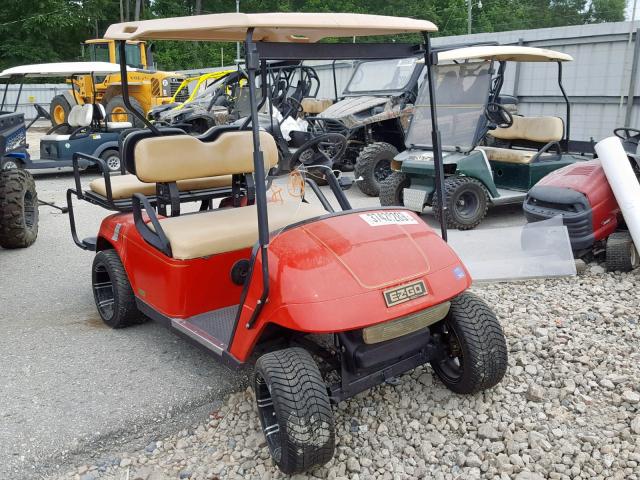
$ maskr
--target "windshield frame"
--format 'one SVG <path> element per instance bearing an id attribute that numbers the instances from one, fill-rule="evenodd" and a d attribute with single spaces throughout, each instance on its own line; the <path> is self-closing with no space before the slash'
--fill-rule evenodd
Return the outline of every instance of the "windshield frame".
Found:
<path id="1" fill-rule="evenodd" d="M 353 97 L 369 95 L 374 96 L 396 96 L 408 91 L 412 90 L 425 70 L 424 57 L 424 53 L 419 53 L 421 54 L 408 57 L 394 59 L 374 60 L 366 60 L 357 62 L 349 79 L 343 91 L 342 96 L 345 97 Z M 372 90 L 350 91 L 349 88 L 358 70 L 363 64 L 377 62 L 395 60 L 399 61 L 404 59 L 415 59 L 414 69 L 408 81 L 402 88 L 382 90 Z"/>
<path id="2" fill-rule="evenodd" d="M 481 114 L 478 117 L 473 137 L 469 145 L 455 145 L 447 144 L 445 139 L 442 138 L 442 131 L 440 128 L 441 138 L 439 141 L 442 152 L 460 152 L 467 153 L 472 151 L 477 147 L 484 136 L 488 120 L 485 113 L 488 104 L 499 92 L 503 82 L 499 82 L 496 89 L 495 83 L 499 75 L 504 75 L 504 67 L 499 72 L 495 67 L 495 60 L 488 60 L 489 64 L 487 73 L 489 78 Z M 407 149 L 433 150 L 432 141 L 425 132 L 424 136 L 426 143 L 408 143 L 412 126 L 416 117 L 414 112 L 406 134 L 406 144 Z M 477 63 L 480 64 L 488 61 L 476 62 L 472 60 L 462 62 L 456 62 L 441 64 L 443 66 L 461 65 Z M 427 89 L 429 79 L 426 77 L 418 93 L 418 99 L 423 89 Z M 438 114 L 438 120 L 442 119 L 441 112 L 443 105 L 436 103 Z M 433 66 L 437 68 L 441 65 L 437 64 Z M 440 97 L 436 97 L 437 102 Z"/>

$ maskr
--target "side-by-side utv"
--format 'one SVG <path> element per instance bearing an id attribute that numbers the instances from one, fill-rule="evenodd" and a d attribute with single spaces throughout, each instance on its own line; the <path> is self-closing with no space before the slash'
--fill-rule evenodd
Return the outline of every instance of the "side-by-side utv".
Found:
<path id="1" fill-rule="evenodd" d="M 24 131 L 24 151 L 11 157 L 11 163 L 4 161 L 4 168 L 22 168 L 35 170 L 68 168 L 72 166 L 72 157 L 75 152 L 81 152 L 104 159 L 111 172 L 117 172 L 121 170 L 118 139 L 123 130 L 132 127 L 132 123 L 127 121 L 115 122 L 107 117 L 103 104 L 75 104 L 66 117 L 66 121 L 51 128 L 40 140 L 40 159 L 34 159 L 27 153 L 26 134 L 27 126 Z M 66 63 L 38 64 L 13 67 L 0 72 L 0 79 L 6 79 L 2 105 L 0 109 L 4 108 L 9 84 L 22 82 L 26 78 L 68 77 L 73 79 L 78 76 L 87 76 L 91 78 L 120 71 L 119 65 L 102 62 L 68 62 Z M 51 119 L 49 113 L 39 105 L 34 104 L 37 114 L 30 126 L 39 118 Z M 17 110 L 22 89 L 22 83 L 15 103 L 15 109 Z M 86 167 L 90 164 L 81 160 L 81 167 Z"/>
<path id="2" fill-rule="evenodd" d="M 73 196 L 116 211 L 104 219 L 96 237 L 79 240 L 71 209 L 73 239 L 82 248 L 95 251 L 91 277 L 96 306 L 105 324 L 118 329 L 152 318 L 235 366 L 255 361 L 254 387 L 257 411 L 273 460 L 284 473 L 300 472 L 331 460 L 336 444 L 332 405 L 429 362 L 446 387 L 464 395 L 496 386 L 506 372 L 507 352 L 503 331 L 489 305 L 468 291 L 472 281 L 466 267 L 442 238 L 411 211 L 401 207 L 352 209 L 335 176 L 325 175 L 335 202 L 331 203 L 302 166 L 291 175 L 288 186 L 269 177 L 280 157 L 273 136 L 259 127 L 256 74 L 274 59 L 378 59 L 407 57 L 422 48 L 430 71 L 430 33 L 437 29 L 431 22 L 414 19 L 355 14 L 283 13 L 249 14 L 229 13 L 124 23 L 110 26 L 105 36 L 118 41 L 122 53 L 127 40 L 243 41 L 245 46 L 251 116 L 244 124 L 214 127 L 198 137 L 152 125 L 140 111 L 135 113 L 148 127 L 125 136 L 122 154 L 129 175 L 99 179 L 83 190 L 78 175 L 76 187 L 68 192 L 69 207 Z M 315 43 L 324 38 L 401 34 L 422 34 L 423 46 L 395 43 Z M 200 202 L 197 212 L 185 212 L 184 202 Z M 437 165 L 441 167 L 438 143 L 434 144 Z M 106 168 L 100 159 L 79 155 L 99 165 Z M 438 130 L 435 113 L 433 124 L 424 127 Z"/>
<path id="3" fill-rule="evenodd" d="M 486 215 L 489 205 L 522 203 L 527 191 L 539 180 L 549 173 L 572 163 L 588 159 L 583 153 L 568 153 L 570 122 L 569 102 L 562 85 L 562 62 L 573 60 L 569 55 L 551 50 L 531 47 L 487 45 L 453 49 L 438 52 L 438 65 L 434 66 L 437 84 L 438 111 L 444 154 L 444 190 L 440 196 L 434 187 L 436 175 L 432 151 L 432 140 L 428 126 L 430 122 L 430 107 L 427 88 L 422 88 L 418 96 L 413 117 L 406 140 L 407 150 L 398 155 L 392 164 L 393 174 L 386 179 L 381 187 L 380 200 L 382 206 L 403 205 L 419 213 L 428 205 L 433 206 L 435 215 L 444 214 L 442 220 L 450 227 L 464 230 L 476 227 Z M 536 117 L 513 115 L 501 102 L 501 91 L 507 62 L 557 62 L 559 89 L 566 102 L 566 119 L 552 116 Z"/>

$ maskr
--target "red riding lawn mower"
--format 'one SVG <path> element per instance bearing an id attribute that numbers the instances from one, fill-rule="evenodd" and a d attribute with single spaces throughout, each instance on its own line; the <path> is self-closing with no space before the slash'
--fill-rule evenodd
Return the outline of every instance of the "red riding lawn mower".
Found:
<path id="1" fill-rule="evenodd" d="M 400 207 L 352 209 L 342 189 L 348 186 L 327 172 L 326 178 L 334 198 L 332 203 L 302 168 L 292 173 L 289 186 L 266 174 L 278 163 L 278 150 L 272 136 L 259 128 L 258 111 L 265 107 L 266 95 L 258 96 L 255 74 L 272 60 L 409 58 L 422 49 L 432 81 L 430 35 L 436 28 L 431 22 L 414 19 L 351 14 L 276 13 L 272 14 L 216 14 L 112 24 L 105 37 L 118 40 L 122 60 L 126 40 L 244 41 L 251 115 L 243 125 L 214 127 L 197 138 L 175 128 L 159 129 L 129 105 L 126 74 L 122 84 L 126 106 L 148 127 L 123 136 L 121 154 L 129 175 L 110 177 L 103 160 L 80 154 L 75 155 L 76 188 L 67 192 L 73 239 L 81 248 L 96 251 L 92 273 L 93 293 L 102 321 L 115 329 L 153 318 L 235 366 L 255 361 L 254 388 L 258 413 L 272 458 L 284 473 L 299 472 L 331 460 L 336 445 L 332 405 L 429 362 L 445 385 L 455 392 L 469 394 L 495 386 L 506 372 L 507 352 L 503 331 L 490 307 L 467 290 L 472 283 L 468 271 L 446 241 L 446 228 L 441 238 L 413 212 Z M 97 237 L 78 240 L 71 200 L 73 196 L 116 212 L 104 219 Z M 412 33 L 423 34 L 424 45 L 360 43 L 314 43 L 323 38 Z M 83 192 L 77 167 L 79 157 L 95 163 L 105 174 Z M 433 129 L 437 133 L 434 82 L 430 81 Z M 434 152 L 442 189 L 442 156 L 436 141 Z M 196 211 L 186 211 L 186 204 L 200 202 Z"/>
<path id="2" fill-rule="evenodd" d="M 593 258 L 604 253 L 606 266 L 609 271 L 629 271 L 640 265 L 640 257 L 629 233 L 626 229 L 622 214 L 599 160 L 595 159 L 589 161 L 576 163 L 551 173 L 538 182 L 528 193 L 523 204 L 524 213 L 528 222 L 536 222 L 560 215 L 567 229 L 575 258 Z M 636 176 L 640 175 L 640 157 L 638 153 L 640 145 L 640 130 L 625 127 L 615 129 L 614 134 L 620 138 Z"/>

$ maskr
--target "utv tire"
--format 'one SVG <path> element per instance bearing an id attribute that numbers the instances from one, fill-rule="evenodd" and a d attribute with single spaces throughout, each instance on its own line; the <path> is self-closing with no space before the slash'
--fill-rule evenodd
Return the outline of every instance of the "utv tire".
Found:
<path id="1" fill-rule="evenodd" d="M 133 127 L 138 128 L 144 128 L 145 124 L 126 107 L 122 96 L 118 95 L 109 100 L 105 108 L 107 121 L 112 122 L 127 121 L 131 122 Z M 144 116 L 145 113 L 141 105 L 135 98 L 130 97 L 131 106 Z M 126 115 L 126 119 L 118 117 Z"/>
<path id="2" fill-rule="evenodd" d="M 435 372 L 448 389 L 461 394 L 472 394 L 492 387 L 499 383 L 505 374 L 507 366 L 507 349 L 505 337 L 501 326 L 495 315 L 487 304 L 472 293 L 464 292 L 452 300 L 450 310 L 446 318 L 432 327 L 432 333 L 441 335 L 448 355 L 444 358 L 430 362 Z"/>
<path id="3" fill-rule="evenodd" d="M 34 180 L 30 173 L 24 170 L 13 169 L 0 172 L 0 246 L 4 248 L 25 248 L 33 244 L 37 238 L 39 213 L 38 208 L 38 199 Z"/>
<path id="4" fill-rule="evenodd" d="M 121 157 L 118 150 L 114 149 L 107 149 L 98 156 L 105 161 L 109 171 L 112 174 L 121 172 Z"/>
<path id="5" fill-rule="evenodd" d="M 488 208 L 488 195 L 484 186 L 477 180 L 469 177 L 449 176 L 444 181 L 444 190 L 446 210 L 445 214 L 447 227 L 462 230 L 467 230 L 475 228 L 485 218 Z M 441 222 L 439 206 L 440 202 L 436 191 L 433 197 L 432 205 L 434 214 L 440 223 Z"/>
<path id="6" fill-rule="evenodd" d="M 309 353 L 301 348 L 288 348 L 265 354 L 257 360 L 255 368 L 254 389 L 260 420 L 272 458 L 278 467 L 286 474 L 300 473 L 314 466 L 323 465 L 332 459 L 335 448 L 335 431 L 333 415 L 326 385 L 315 362 Z"/>
<path id="7" fill-rule="evenodd" d="M 23 165 L 21 161 L 16 158 L 12 157 L 2 157 L 0 160 L 0 171 L 11 170 L 21 168 Z"/>
<path id="8" fill-rule="evenodd" d="M 391 175 L 391 162 L 398 153 L 398 150 L 392 145 L 385 142 L 376 142 L 364 147 L 357 158 L 355 166 L 354 173 L 356 179 L 361 178 L 361 180 L 356 183 L 361 191 L 367 195 L 372 196 L 378 196 L 380 192 L 380 188 L 381 182 Z"/>
<path id="9" fill-rule="evenodd" d="M 640 257 L 631 237 L 628 232 L 615 232 L 607 238 L 605 253 L 606 257 L 606 266 L 608 271 L 612 271 L 628 272 L 637 267 L 640 263 Z"/>
<path id="10" fill-rule="evenodd" d="M 55 95 L 50 103 L 49 115 L 50 113 L 52 127 L 56 127 L 58 125 L 63 123 L 68 122 L 68 118 L 71 108 L 71 106 L 68 101 L 64 95 Z"/>
<path id="11" fill-rule="evenodd" d="M 379 194 L 380 202 L 381 206 L 403 206 L 404 204 L 403 197 L 404 189 L 410 187 L 410 180 L 407 175 L 401 172 L 394 172 L 381 182 Z"/>
<path id="12" fill-rule="evenodd" d="M 105 250 L 97 253 L 94 259 L 92 269 L 92 284 L 95 302 L 101 319 L 111 328 L 123 328 L 138 323 L 142 323 L 145 319 L 137 308 L 134 294 L 126 273 L 118 254 L 115 250 Z"/>

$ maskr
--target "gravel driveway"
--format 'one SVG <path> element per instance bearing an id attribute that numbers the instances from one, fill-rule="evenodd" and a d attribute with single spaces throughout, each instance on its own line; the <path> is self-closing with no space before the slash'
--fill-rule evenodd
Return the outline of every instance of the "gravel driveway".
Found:
<path id="1" fill-rule="evenodd" d="M 509 350 L 509 369 L 502 383 L 492 390 L 468 397 L 454 395 L 439 384 L 430 367 L 422 367 L 401 377 L 397 385 L 383 385 L 343 403 L 335 409 L 338 445 L 335 457 L 328 465 L 296 478 L 464 479 L 485 478 L 528 480 L 549 479 L 640 479 L 640 333 L 638 329 L 640 270 L 630 274 L 606 274 L 594 264 L 583 277 L 482 286 L 473 289 L 493 305 L 505 329 Z M 79 479 L 157 480 L 167 478 L 215 479 L 259 479 L 284 478 L 273 466 L 259 426 L 250 389 L 230 395 L 221 407 L 212 406 L 208 420 L 194 428 L 166 437 L 153 437 L 142 450 L 116 450 L 89 460 L 61 477 Z"/>

